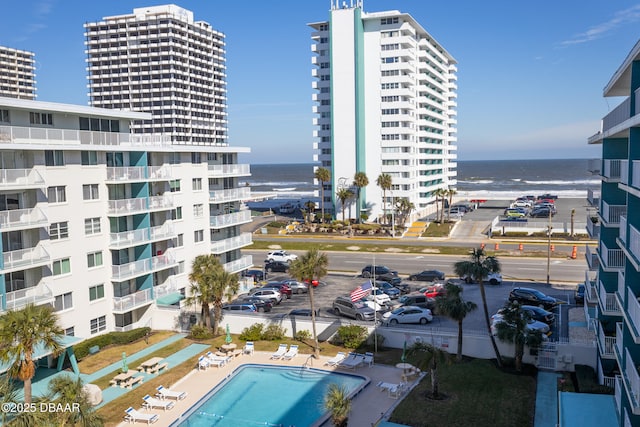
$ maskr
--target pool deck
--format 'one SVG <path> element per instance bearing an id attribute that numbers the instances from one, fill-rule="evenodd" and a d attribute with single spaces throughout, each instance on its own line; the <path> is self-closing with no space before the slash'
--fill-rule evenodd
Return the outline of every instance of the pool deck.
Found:
<path id="1" fill-rule="evenodd" d="M 159 415 L 159 420 L 152 425 L 159 427 L 168 426 L 177 419 L 201 398 L 239 366 L 246 363 L 268 364 L 286 366 L 302 366 L 310 356 L 302 353 L 291 360 L 274 360 L 270 359 L 272 352 L 256 352 L 252 355 L 240 355 L 221 368 L 213 367 L 200 371 L 195 369 L 180 380 L 175 384 L 162 384 L 168 388 L 189 393 L 185 399 L 177 401 L 174 407 L 169 411 L 158 410 L 148 411 L 141 409 L 141 402 L 130 402 L 133 407 L 143 412 L 151 412 Z M 325 361 L 330 358 L 322 356 L 319 360 L 311 359 L 308 365 L 317 369 L 334 370 L 347 373 L 354 373 L 370 378 L 370 383 L 352 400 L 352 409 L 349 419 L 349 425 L 369 426 L 374 424 L 386 413 L 401 400 L 390 397 L 386 391 L 382 391 L 377 385 L 380 381 L 392 383 L 400 383 L 402 371 L 395 367 L 384 365 L 362 366 L 355 370 L 324 366 Z M 124 422 L 118 425 L 123 427 L 132 425 Z M 418 380 L 409 383 L 409 388 Z"/>

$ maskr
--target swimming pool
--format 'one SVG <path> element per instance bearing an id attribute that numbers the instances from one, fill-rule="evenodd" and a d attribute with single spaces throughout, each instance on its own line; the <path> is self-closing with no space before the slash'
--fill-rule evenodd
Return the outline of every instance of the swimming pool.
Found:
<path id="1" fill-rule="evenodd" d="M 219 426 L 252 426 L 256 425 L 269 426 L 312 426 L 328 416 L 323 406 L 323 400 L 330 383 L 337 383 L 346 388 L 352 397 L 369 383 L 369 379 L 359 375 L 325 371 L 312 368 L 274 366 L 249 364 L 241 366 L 234 371 L 233 375 L 215 387 L 197 403 L 181 416 L 172 426 L 190 427 Z"/>

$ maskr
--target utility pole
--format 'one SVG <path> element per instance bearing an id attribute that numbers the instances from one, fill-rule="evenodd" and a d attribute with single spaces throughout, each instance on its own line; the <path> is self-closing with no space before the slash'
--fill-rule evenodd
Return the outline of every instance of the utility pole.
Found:
<path id="1" fill-rule="evenodd" d="M 547 270 L 546 281 L 547 285 L 550 285 L 550 261 L 551 249 L 550 251 L 551 245 L 551 239 L 552 225 L 551 220 L 552 216 L 551 214 L 551 210 L 549 209 L 547 232 L 548 236 L 547 260 Z"/>

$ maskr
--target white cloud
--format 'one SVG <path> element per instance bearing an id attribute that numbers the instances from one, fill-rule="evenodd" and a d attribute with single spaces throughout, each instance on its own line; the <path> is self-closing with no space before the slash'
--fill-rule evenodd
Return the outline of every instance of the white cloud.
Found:
<path id="1" fill-rule="evenodd" d="M 584 32 L 575 35 L 570 39 L 560 42 L 560 47 L 565 47 L 588 42 L 599 39 L 620 27 L 640 20 L 640 5 L 636 5 L 629 8 L 615 13 L 613 17 L 607 21 L 591 27 Z"/>

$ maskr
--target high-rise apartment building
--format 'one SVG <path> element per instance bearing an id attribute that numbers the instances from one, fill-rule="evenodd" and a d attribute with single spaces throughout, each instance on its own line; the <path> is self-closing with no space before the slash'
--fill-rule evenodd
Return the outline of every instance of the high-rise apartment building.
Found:
<path id="1" fill-rule="evenodd" d="M 434 192 L 439 189 L 455 188 L 456 182 L 457 139 L 456 134 L 456 61 L 411 15 L 397 11 L 364 13 L 361 2 L 352 7 L 332 2 L 329 20 L 308 24 L 313 29 L 312 62 L 314 113 L 315 161 L 332 172 L 331 182 L 325 185 L 325 202 L 341 210 L 336 192 L 345 187 L 351 189 L 356 172 L 365 172 L 370 184 L 361 190 L 361 203 L 350 214 L 352 219 L 365 211 L 372 220 L 383 214 L 383 191 L 376 184 L 377 177 L 384 172 L 392 177 L 392 191 L 387 191 L 385 203 L 387 211 L 398 198 L 406 198 L 415 205 L 414 216 L 425 214 L 435 201 Z"/>
<path id="2" fill-rule="evenodd" d="M 0 97 L 8 97 L 32 100 L 36 98 L 35 61 L 35 54 L 32 52 L 0 46 Z"/>
<path id="3" fill-rule="evenodd" d="M 618 419 L 607 425 L 640 426 L 640 420 L 640 307 L 640 149 L 640 105 L 639 101 L 640 85 L 640 42 L 638 42 L 611 78 L 603 93 L 604 97 L 624 97 L 623 101 L 602 120 L 600 131 L 588 139 L 589 144 L 602 144 L 602 158 L 590 168 L 601 176 L 600 198 L 593 191 L 589 196 L 599 209 L 597 219 L 588 222 L 590 235 L 599 240 L 596 248 L 587 247 L 586 257 L 589 268 L 585 285 L 585 310 L 595 323 L 597 330 L 598 351 L 597 372 L 601 383 L 615 389 L 615 405 Z"/>
<path id="4" fill-rule="evenodd" d="M 126 109 L 152 113 L 152 119 L 134 122 L 133 133 L 150 133 L 170 135 L 174 144 L 223 145 L 227 144 L 227 124 L 225 36 L 211 27 L 208 23 L 194 20 L 193 12 L 186 10 L 174 5 L 165 5 L 134 9 L 132 14 L 106 17 L 102 21 L 85 23 L 85 42 L 86 46 L 90 104 L 96 107 Z"/>

